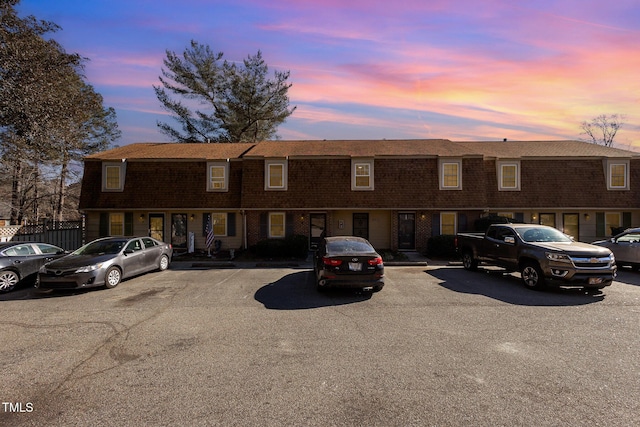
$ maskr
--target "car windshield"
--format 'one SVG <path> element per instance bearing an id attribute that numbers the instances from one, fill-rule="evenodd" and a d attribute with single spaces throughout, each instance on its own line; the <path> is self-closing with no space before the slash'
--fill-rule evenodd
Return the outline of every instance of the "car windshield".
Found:
<path id="1" fill-rule="evenodd" d="M 356 253 L 371 252 L 375 252 L 374 248 L 364 242 L 347 240 L 343 241 L 328 242 L 327 246 L 327 252 L 332 253 Z"/>
<path id="2" fill-rule="evenodd" d="M 98 241 L 92 242 L 80 248 L 72 253 L 75 255 L 94 255 L 115 254 L 119 253 L 127 242 L 127 240 L 114 240 Z"/>
<path id="3" fill-rule="evenodd" d="M 519 228 L 517 231 L 523 241 L 528 242 L 563 242 L 568 243 L 572 241 L 568 236 L 556 229 L 544 227 L 528 227 L 526 228 Z"/>

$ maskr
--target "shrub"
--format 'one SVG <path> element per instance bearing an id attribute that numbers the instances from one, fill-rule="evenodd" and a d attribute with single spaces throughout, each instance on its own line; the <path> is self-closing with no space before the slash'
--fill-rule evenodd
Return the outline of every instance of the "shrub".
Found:
<path id="1" fill-rule="evenodd" d="M 429 257 L 453 258 L 457 257 L 455 245 L 455 235 L 439 235 L 428 238 L 428 243 L 427 250 Z"/>
<path id="2" fill-rule="evenodd" d="M 259 241 L 252 249 L 255 254 L 259 257 L 268 258 L 306 258 L 308 254 L 308 240 L 307 236 L 301 235 L 292 235 L 287 237 L 284 239 L 267 239 Z"/>

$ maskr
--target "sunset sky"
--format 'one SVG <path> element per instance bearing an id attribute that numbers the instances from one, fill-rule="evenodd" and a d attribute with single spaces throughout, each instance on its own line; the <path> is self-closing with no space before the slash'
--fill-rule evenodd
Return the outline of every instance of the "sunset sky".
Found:
<path id="1" fill-rule="evenodd" d="M 290 70 L 290 103 L 298 108 L 277 133 L 283 139 L 372 139 L 441 138 L 455 140 L 545 140 L 582 139 L 580 123 L 602 114 L 623 114 L 625 125 L 616 138 L 616 147 L 640 151 L 640 3 L 636 0 L 540 0 L 532 1 L 498 0 L 245 0 L 22 0 L 17 9 L 22 17 L 28 14 L 57 23 L 63 29 L 52 36 L 70 52 L 76 52 L 90 59 L 86 69 L 87 80 L 104 96 L 105 106 L 115 107 L 123 137 L 116 144 L 168 140 L 157 128 L 156 120 L 169 121 L 154 93 L 167 49 L 181 54 L 193 39 L 223 53 L 226 60 L 239 61 L 260 51 L 271 70 Z"/>

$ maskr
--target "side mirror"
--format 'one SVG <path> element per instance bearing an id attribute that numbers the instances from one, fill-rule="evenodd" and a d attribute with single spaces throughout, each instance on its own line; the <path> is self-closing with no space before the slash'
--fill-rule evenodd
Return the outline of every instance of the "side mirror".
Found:
<path id="1" fill-rule="evenodd" d="M 504 242 L 510 244 L 515 244 L 515 237 L 511 236 L 507 236 L 504 238 Z"/>

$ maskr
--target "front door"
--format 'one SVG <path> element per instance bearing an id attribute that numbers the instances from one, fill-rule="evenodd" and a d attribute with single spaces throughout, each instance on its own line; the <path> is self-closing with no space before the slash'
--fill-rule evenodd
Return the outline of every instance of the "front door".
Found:
<path id="1" fill-rule="evenodd" d="M 367 239 L 369 238 L 369 213 L 353 213 L 353 235 L 359 237 Z"/>
<path id="2" fill-rule="evenodd" d="M 400 213 L 398 217 L 398 249 L 409 250 L 415 249 L 415 213 Z"/>
<path id="3" fill-rule="evenodd" d="M 182 249 L 187 250 L 187 214 L 172 214 L 172 230 L 171 243 L 174 249 Z"/>
<path id="4" fill-rule="evenodd" d="M 149 214 L 149 236 L 158 240 L 164 242 L 164 214 Z"/>
<path id="5" fill-rule="evenodd" d="M 310 249 L 316 250 L 321 240 L 326 234 L 326 214 L 322 213 L 311 213 L 310 216 Z"/>

